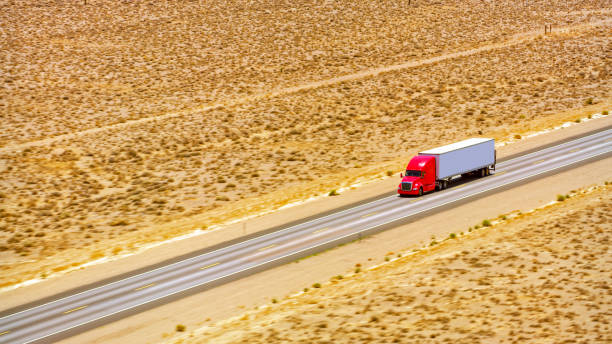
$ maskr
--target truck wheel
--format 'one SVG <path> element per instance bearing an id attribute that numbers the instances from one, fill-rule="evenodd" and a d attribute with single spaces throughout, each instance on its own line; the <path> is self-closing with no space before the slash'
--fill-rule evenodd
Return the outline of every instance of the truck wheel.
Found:
<path id="1" fill-rule="evenodd" d="M 423 189 L 421 186 L 419 189 L 419 194 L 417 195 L 422 196 L 423 194 Z"/>
<path id="2" fill-rule="evenodd" d="M 480 177 L 482 177 L 486 176 L 486 171 L 484 168 L 480 170 Z"/>

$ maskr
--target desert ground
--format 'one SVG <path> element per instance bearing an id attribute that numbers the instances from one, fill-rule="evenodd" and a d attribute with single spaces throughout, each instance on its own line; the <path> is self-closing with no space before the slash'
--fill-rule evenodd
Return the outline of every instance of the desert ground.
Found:
<path id="1" fill-rule="evenodd" d="M 490 224 L 471 227 L 464 232 L 450 234 L 449 239 L 434 241 L 422 249 L 386 253 L 393 260 L 363 271 L 357 263 L 354 272 L 347 276 L 339 275 L 320 285 L 307 286 L 302 294 L 281 299 L 232 319 L 191 331 L 169 343 L 351 343 L 359 342 L 390 343 L 562 343 L 608 343 L 612 340 L 610 318 L 612 295 L 610 291 L 612 254 L 610 250 L 611 216 L 611 186 L 607 182 L 603 185 L 573 191 L 565 199 L 527 213 L 513 212 L 491 220 Z"/>
<path id="2" fill-rule="evenodd" d="M 3 1 L 0 106 L 0 270 L 0 285 L 4 286 L 61 271 L 93 259 L 129 251 L 144 243 L 157 241 L 322 194 L 358 181 L 400 171 L 406 159 L 418 150 L 476 135 L 491 136 L 500 140 L 513 139 L 529 131 L 609 110 L 612 99 L 610 91 L 610 34 L 612 9 L 607 1 L 450 1 L 382 2 L 363 1 L 263 2 L 113 2 Z M 553 23 L 553 32 L 544 36 L 543 25 Z"/>
<path id="3" fill-rule="evenodd" d="M 508 217 L 519 212 L 528 213 L 555 200 L 558 194 L 570 194 L 581 188 L 605 184 L 612 177 L 612 158 L 607 158 L 505 190 L 411 222 L 351 244 L 345 245 L 226 284 L 94 329 L 61 341 L 61 344 L 99 343 L 110 344 L 130 342 L 151 343 L 176 339 L 206 325 L 220 324 L 225 320 L 242 315 L 247 310 L 252 310 L 271 305 L 274 299 L 281 302 L 318 282 L 324 285 L 338 275 L 351 276 L 359 263 L 363 271 L 385 262 L 387 257 L 394 259 L 398 253 L 402 255 L 429 245 L 432 240 L 439 242 L 454 233 L 460 236 L 476 224 L 481 225 L 484 219 L 495 220 L 504 215 Z M 56 294 L 82 284 L 92 282 L 172 257 L 178 253 L 213 245 L 229 235 L 233 238 L 242 236 L 242 223 L 235 223 L 218 230 L 184 240 L 162 245 L 139 254 L 74 271 L 59 278 L 50 278 L 42 282 L 4 292 L 8 307 L 32 300 L 32 294 L 41 297 Z M 322 198 L 292 207 L 279 210 L 247 221 L 247 229 L 253 231 L 307 216 L 369 198 L 397 185 L 398 175 L 343 191 L 339 196 Z M 506 145 L 499 149 L 504 155 L 518 153 L 601 127 L 612 121 L 609 117 L 588 121 Z M 177 323 L 186 326 L 187 332 L 176 332 Z"/>
<path id="4" fill-rule="evenodd" d="M 464 50 L 488 43 L 500 42 L 517 33 L 542 29 L 545 23 L 560 26 L 592 22 L 609 17 L 610 3 L 604 0 L 534 1 L 437 1 L 419 0 L 408 6 L 408 1 L 328 1 L 314 0 L 295 2 L 273 0 L 259 1 L 123 1 L 99 0 L 77 1 L 2 0 L 1 31 L 2 62 L 0 73 L 3 77 L 1 96 L 3 130 L 0 136 L 0 145 L 30 141 L 136 119 L 226 102 L 242 97 L 372 68 Z"/>

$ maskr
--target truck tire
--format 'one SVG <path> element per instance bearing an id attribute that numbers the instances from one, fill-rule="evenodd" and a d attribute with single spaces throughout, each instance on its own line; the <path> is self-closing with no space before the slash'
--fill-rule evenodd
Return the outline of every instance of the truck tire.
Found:
<path id="1" fill-rule="evenodd" d="M 481 169 L 480 170 L 480 177 L 485 177 L 486 175 L 486 170 L 487 169 L 483 168 Z"/>
<path id="2" fill-rule="evenodd" d="M 421 186 L 419 189 L 419 194 L 417 195 L 422 196 L 423 194 L 423 189 Z"/>

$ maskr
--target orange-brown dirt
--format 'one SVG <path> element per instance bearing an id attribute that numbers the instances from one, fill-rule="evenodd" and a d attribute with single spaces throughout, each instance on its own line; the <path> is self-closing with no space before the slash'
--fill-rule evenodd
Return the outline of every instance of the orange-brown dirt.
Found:
<path id="1" fill-rule="evenodd" d="M 312 288 L 304 293 L 232 319 L 199 329 L 171 341 L 175 343 L 347 343 L 538 343 L 543 342 L 608 343 L 612 340 L 610 318 L 612 295 L 610 291 L 612 254 L 610 247 L 612 221 L 610 185 L 572 192 L 570 198 L 527 214 L 515 213 L 495 219 L 493 227 L 481 227 L 466 235 L 461 234 L 372 269 L 347 276 L 337 276 L 319 288 Z M 397 253 L 390 252 L 388 257 L 396 257 Z"/>
<path id="2" fill-rule="evenodd" d="M 235 98 L 319 80 L 370 68 L 467 49 L 486 43 L 502 41 L 514 34 L 536 29 L 542 30 L 545 23 L 560 26 L 591 22 L 609 17 L 610 3 L 604 0 L 529 1 L 436 1 L 420 0 L 409 6 L 407 1 L 326 1 L 314 0 L 294 2 L 271 0 L 253 2 L 197 0 L 129 1 L 98 0 L 78 1 L 30 0 L 2 0 L 0 43 L 2 86 L 0 92 L 3 129 L 0 135 L 0 143 L 7 144 L 32 140 L 203 105 L 221 103 Z"/>
<path id="3" fill-rule="evenodd" d="M 0 286 L 67 268 L 106 255 L 129 251 L 134 245 L 159 240 L 324 193 L 362 179 L 399 171 L 407 158 L 417 150 L 479 134 L 504 139 L 534 129 L 602 111 L 610 108 L 610 4 L 605 1 L 445 1 L 392 2 L 354 1 L 245 4 L 241 2 L 116 2 L 2 1 L 1 63 L 0 114 Z M 554 22 L 553 34 L 542 35 L 543 23 Z"/>

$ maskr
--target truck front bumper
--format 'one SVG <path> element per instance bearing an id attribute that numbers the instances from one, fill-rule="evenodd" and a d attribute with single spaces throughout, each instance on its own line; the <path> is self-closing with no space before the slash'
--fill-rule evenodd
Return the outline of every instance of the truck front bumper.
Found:
<path id="1" fill-rule="evenodd" d="M 403 190 L 400 188 L 397 189 L 398 194 L 403 195 L 418 195 L 418 189 L 416 190 L 411 190 L 409 191 Z"/>

